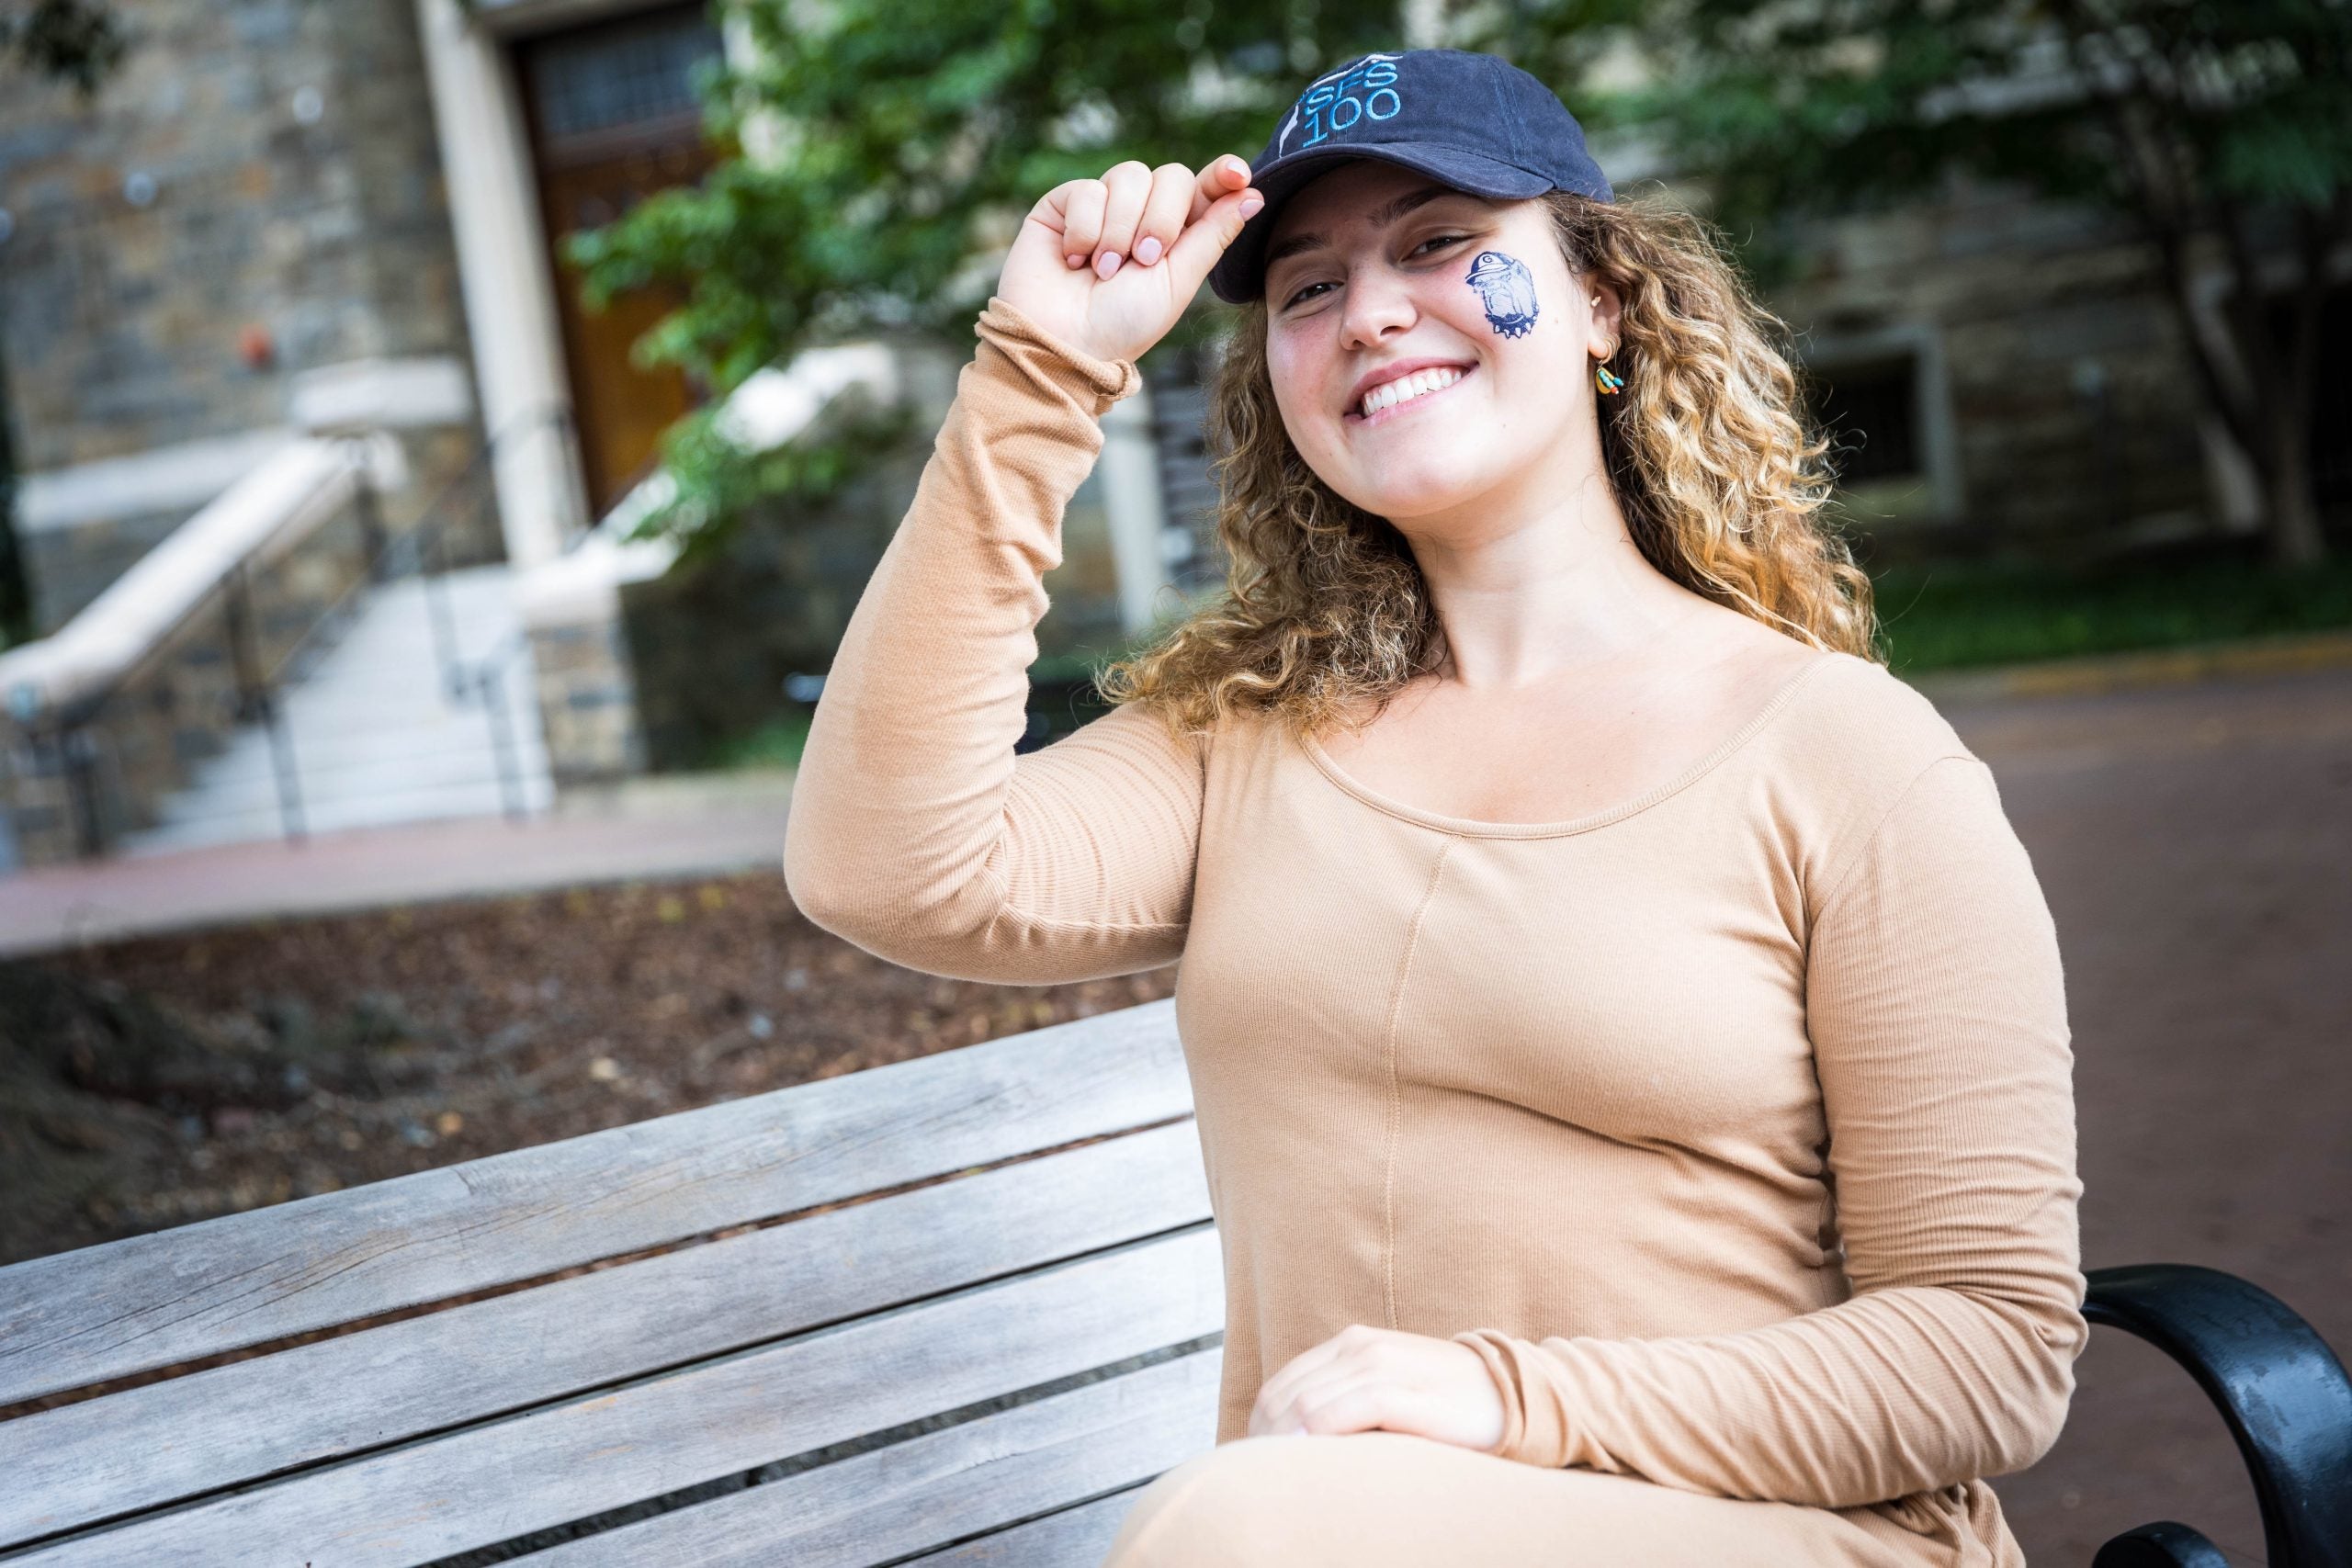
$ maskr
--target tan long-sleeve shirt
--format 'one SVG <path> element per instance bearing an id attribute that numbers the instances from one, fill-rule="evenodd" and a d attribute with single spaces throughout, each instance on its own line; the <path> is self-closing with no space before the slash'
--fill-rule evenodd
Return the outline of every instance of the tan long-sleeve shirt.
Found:
<path id="1" fill-rule="evenodd" d="M 877 955 L 926 973 L 1024 985 L 1180 966 L 1176 997 L 1229 1297 L 1217 1442 L 1241 1436 L 1263 1380 L 1351 1321 L 1459 1340 L 1484 1357 L 1505 1400 L 1504 1458 L 1610 1471 L 1726 1496 L 1880 1509 L 1919 1536 L 1922 1563 L 2023 1563 L 1984 1478 L 2032 1463 L 2057 1438 L 2084 1342 L 2069 1027 L 2052 920 L 1989 773 L 1925 698 L 1870 660 L 1821 653 L 1694 765 L 1634 799 L 1566 821 L 1513 825 L 1440 816 L 1366 788 L 1272 717 L 1232 718 L 1189 744 L 1140 707 L 1120 707 L 1049 747 L 1015 755 L 1064 507 L 1101 450 L 1100 414 L 1139 385 L 1135 366 L 1083 355 L 992 299 L 915 499 L 856 607 L 818 705 L 793 795 L 783 866 L 808 918 Z"/>

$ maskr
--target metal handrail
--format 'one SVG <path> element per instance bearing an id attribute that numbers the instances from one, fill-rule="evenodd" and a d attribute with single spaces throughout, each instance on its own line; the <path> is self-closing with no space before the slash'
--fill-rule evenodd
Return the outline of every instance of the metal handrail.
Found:
<path id="1" fill-rule="evenodd" d="M 314 639 L 371 588 L 408 575 L 424 576 L 434 609 L 436 669 L 443 673 L 444 688 L 455 696 L 465 687 L 456 650 L 454 626 L 442 581 L 448 570 L 447 536 L 456 510 L 448 503 L 462 489 L 480 487 L 502 451 L 524 437 L 548 428 L 568 434 L 573 427 L 570 404 L 551 401 L 520 413 L 477 448 L 464 467 L 437 491 L 416 525 L 387 540 L 375 513 L 372 492 L 363 500 L 363 530 L 369 540 L 379 542 L 359 573 L 263 676 L 271 682 L 311 649 Z M 411 570 L 387 570 L 396 556 L 406 556 Z M 428 569 L 424 560 L 428 550 L 439 565 Z"/>
<path id="2" fill-rule="evenodd" d="M 612 512 L 667 466 L 665 455 L 657 447 L 615 490 L 616 501 L 607 508 L 605 517 L 591 517 L 581 526 L 571 531 L 562 542 L 560 553 L 569 555 L 596 535 Z"/>
<path id="3" fill-rule="evenodd" d="M 250 555 L 270 550 L 277 543 L 276 535 L 253 544 L 247 554 L 221 568 L 212 580 L 197 587 L 168 622 L 152 631 L 147 645 L 109 670 L 103 681 L 46 706 L 24 705 L 25 689 L 12 692 L 10 700 L 16 717 L 28 725 L 45 719 L 53 727 L 72 725 L 105 705 L 136 674 L 143 671 L 157 650 L 169 644 L 217 595 L 229 590 Z M 51 641 L 70 638 L 82 624 L 82 617 L 97 613 L 120 584 L 120 580 L 61 628 L 9 652 L 13 654 L 31 650 Z M 368 488 L 368 469 L 364 458 L 348 466 L 356 491 Z M 175 534 L 132 566 L 136 572 L 177 537 Z M 244 480 L 223 494 L 233 495 Z M 262 467 L 277 460 L 275 454 Z M 199 509 L 198 517 L 211 509 Z"/>
<path id="4" fill-rule="evenodd" d="M 521 820 L 526 814 L 525 804 L 519 796 L 519 769 L 516 745 L 504 696 L 503 671 L 509 662 L 528 647 L 527 631 L 512 634 L 474 663 L 472 673 L 491 730 L 492 743 L 497 764 L 503 814 L 511 820 Z"/>
<path id="5" fill-rule="evenodd" d="M 328 628 L 348 624 L 366 592 L 411 574 L 422 577 L 433 623 L 436 670 L 446 699 L 458 704 L 477 694 L 486 705 L 505 815 L 521 816 L 516 750 L 503 700 L 503 668 L 526 639 L 513 638 L 469 666 L 459 656 L 447 593 L 448 538 L 463 491 L 472 491 L 477 506 L 494 462 L 518 441 L 550 429 L 568 436 L 574 425 L 570 404 L 553 401 L 526 411 L 492 435 L 435 494 L 415 526 L 388 539 L 364 467 L 353 502 L 359 511 L 364 558 L 359 571 L 270 665 L 259 667 L 254 623 L 251 560 L 241 560 L 195 599 L 173 629 L 186 624 L 217 595 L 225 595 L 223 609 L 236 678 L 231 712 L 237 723 L 263 722 L 270 738 L 281 820 L 287 839 L 299 842 L 309 837 L 300 793 L 300 769 L 278 693 L 323 652 Z M 168 633 L 145 653 L 124 666 L 102 687 L 56 712 L 46 728 L 73 804 L 78 849 L 85 856 L 102 852 L 106 837 L 99 813 L 95 732 L 108 708 L 170 639 Z"/>
<path id="6" fill-rule="evenodd" d="M 528 803 L 523 790 L 519 739 L 505 698 L 507 668 L 528 648 L 528 632 L 511 633 L 473 660 L 459 660 L 449 683 L 459 693 L 458 700 L 478 701 L 481 706 L 496 766 L 501 816 L 518 822 L 528 817 Z M 289 824 L 288 840 L 298 840 L 305 837 L 299 796 L 295 791 L 290 734 L 281 722 L 272 727 L 274 762 L 278 766 L 282 809 Z M 357 763 L 311 764 L 311 774 L 325 769 L 365 765 Z"/>

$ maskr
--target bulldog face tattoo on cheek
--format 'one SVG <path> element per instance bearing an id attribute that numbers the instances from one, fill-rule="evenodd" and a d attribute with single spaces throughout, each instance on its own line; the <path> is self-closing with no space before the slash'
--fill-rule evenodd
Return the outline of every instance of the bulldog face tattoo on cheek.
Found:
<path id="1" fill-rule="evenodd" d="M 1464 280 L 1479 292 L 1487 317 L 1493 331 L 1508 337 L 1521 337 L 1532 330 L 1540 312 L 1532 276 L 1524 264 L 1502 252 L 1486 251 L 1476 255 Z"/>

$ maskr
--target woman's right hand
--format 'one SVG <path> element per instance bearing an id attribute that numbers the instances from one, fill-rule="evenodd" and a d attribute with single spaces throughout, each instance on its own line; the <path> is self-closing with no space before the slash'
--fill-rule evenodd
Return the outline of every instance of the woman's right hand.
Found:
<path id="1" fill-rule="evenodd" d="M 995 293 L 1049 333 L 1102 360 L 1137 359 L 1173 326 L 1225 250 L 1263 202 L 1250 186 L 1248 161 L 1230 154 L 1218 157 L 1198 174 L 1174 162 L 1153 169 L 1134 159 L 1113 166 L 1099 179 L 1070 180 L 1046 193 L 1028 213 L 1008 255 Z"/>

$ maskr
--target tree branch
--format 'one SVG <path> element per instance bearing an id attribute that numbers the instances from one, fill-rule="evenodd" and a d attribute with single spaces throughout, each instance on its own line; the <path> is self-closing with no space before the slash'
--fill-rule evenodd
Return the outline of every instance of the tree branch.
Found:
<path id="1" fill-rule="evenodd" d="M 2185 175 L 2177 160 L 2153 150 L 2134 120 L 2128 92 L 2108 87 L 2093 44 L 2122 60 L 2120 50 L 2081 0 L 2056 0 L 2053 8 L 2067 39 L 2069 54 L 2090 98 L 2098 105 L 2117 144 L 2119 159 L 2126 170 L 2128 204 L 2146 240 L 2155 247 L 2199 388 L 2237 446 L 2259 464 L 2261 452 L 2259 406 L 2254 386 L 2239 387 L 2215 360 L 2199 322 L 2188 260 L 2197 213 L 2181 185 Z M 2144 95 L 2152 90 L 2147 77 L 2135 62 L 2122 61 Z M 2168 169 L 2170 186 L 2158 172 Z"/>

